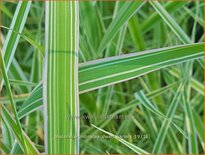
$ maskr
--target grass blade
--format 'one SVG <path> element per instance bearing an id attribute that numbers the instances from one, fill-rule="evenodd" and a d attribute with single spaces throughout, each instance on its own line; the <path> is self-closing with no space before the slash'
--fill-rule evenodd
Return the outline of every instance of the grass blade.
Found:
<path id="1" fill-rule="evenodd" d="M 43 83 L 44 104 L 45 112 L 44 116 L 45 122 L 45 126 L 46 154 L 79 154 L 79 118 L 68 119 L 69 116 L 79 116 L 78 89 L 78 81 L 75 79 L 78 79 L 78 41 L 79 33 L 78 10 L 78 2 L 72 1 L 47 1 L 46 5 L 46 62 L 45 73 Z"/>
<path id="2" fill-rule="evenodd" d="M 134 44 L 139 51 L 142 51 L 146 49 L 145 46 L 144 38 L 143 38 L 141 26 L 139 23 L 138 18 L 137 16 L 133 16 L 129 21 L 128 24 L 129 30 Z"/>
<path id="3" fill-rule="evenodd" d="M 99 89 L 98 92 L 98 94 L 107 94 L 105 95 L 99 95 L 97 98 L 97 110 L 96 110 L 98 114 L 101 114 L 106 116 L 108 112 L 110 105 L 111 101 L 113 97 L 114 86 L 110 86 L 108 87 Z M 124 41 L 127 28 L 127 24 L 125 24 L 119 31 L 110 43 L 106 49 L 105 53 L 105 57 L 109 57 L 121 54 Z M 118 12 L 124 3 L 120 2 L 116 2 L 115 5 L 114 12 L 112 17 L 112 21 L 115 19 Z"/>
<path id="4" fill-rule="evenodd" d="M 90 1 L 85 1 L 87 2 L 83 2 L 79 3 L 80 11 L 80 20 L 81 22 L 80 27 L 81 25 L 84 32 L 85 33 L 87 38 L 89 39 L 90 45 L 92 45 L 93 50 L 95 50 L 96 51 L 103 36 L 103 27 L 98 10 L 98 8 L 97 6 L 92 4 L 94 2 Z M 93 24 L 95 27 L 95 29 L 92 28 Z"/>
<path id="5" fill-rule="evenodd" d="M 184 106 L 186 116 L 185 120 L 186 118 L 186 127 L 188 135 L 188 152 L 191 154 L 198 154 L 198 144 L 196 135 L 196 131 L 194 118 L 192 113 L 191 108 L 189 104 L 191 104 L 188 101 L 188 97 L 186 96 L 185 98 L 185 93 L 182 97 L 182 99 Z"/>
<path id="6" fill-rule="evenodd" d="M 10 114 L 4 105 L 2 105 L 2 118 L 12 130 L 13 133 L 21 148 L 24 152 L 25 153 L 27 152 L 27 154 L 39 154 L 39 153 L 35 146 L 34 145 L 27 136 L 23 130 L 21 131 L 19 131 L 18 126 L 10 115 Z M 23 140 L 22 139 L 21 135 L 18 133 L 22 132 Z M 27 150 L 26 152 L 25 150 L 26 148 Z"/>
<path id="7" fill-rule="evenodd" d="M 199 138 L 202 146 L 204 150 L 204 127 L 203 122 L 196 111 L 193 109 L 192 110 L 193 117 L 195 124 L 198 135 Z"/>
<path id="8" fill-rule="evenodd" d="M 21 146 L 25 153 L 30 154 L 34 154 L 38 152 L 32 144 L 26 140 L 24 134 L 23 136 L 23 131 L 19 120 L 16 108 L 13 97 L 10 85 L 8 78 L 8 76 L 6 72 L 6 68 L 4 60 L 2 56 L 2 52 L 0 53 L 1 67 L 2 65 L 1 69 L 3 77 L 7 91 L 11 104 L 14 114 L 14 116 L 16 123 L 13 121 L 12 122 L 12 118 L 8 118 L 10 117 L 10 114 L 5 112 L 6 110 L 2 104 L 3 112 L 4 112 L 2 116 L 7 118 L 4 118 L 7 123 L 7 125 L 11 127 L 11 128 L 14 133 L 16 132 L 16 134 L 15 135 L 18 141 L 21 145 Z"/>
<path id="9" fill-rule="evenodd" d="M 170 85 L 159 89 L 151 92 L 145 95 L 150 99 L 154 99 L 153 98 L 158 96 L 166 92 L 170 89 L 176 86 L 176 84 L 177 84 L 179 83 L 174 83 Z M 115 116 L 123 112 L 131 109 L 135 107 L 137 106 L 135 105 L 139 104 L 139 102 L 138 100 L 132 100 L 132 101 L 124 106 L 120 109 L 111 114 L 114 116 Z M 103 128 L 113 119 L 108 119 L 107 121 L 103 121 L 97 124 L 100 124 L 100 126 L 98 127 Z M 92 131 L 92 128 L 90 128 L 90 129 L 84 132 L 83 135 L 87 135 L 91 133 L 95 134 L 98 131 Z"/>
<path id="10" fill-rule="evenodd" d="M 142 104 L 144 106 L 152 112 L 159 116 L 160 117 L 162 117 L 166 119 L 166 115 L 165 117 L 164 114 L 159 111 L 156 106 L 152 103 L 150 102 L 152 101 L 149 101 L 143 92 L 144 91 L 140 91 L 136 93 L 135 92 L 135 96 Z"/>
<path id="11" fill-rule="evenodd" d="M 166 23 L 178 37 L 184 44 L 188 44 L 193 42 L 189 39 L 189 38 L 184 32 L 181 28 L 176 22 L 169 14 L 160 4 L 158 1 L 149 1 L 150 3 L 162 18 Z"/>
<path id="12" fill-rule="evenodd" d="M 124 4 L 119 11 L 118 14 L 112 22 L 108 28 L 104 36 L 101 41 L 97 51 L 98 55 L 100 55 L 107 46 L 108 43 L 114 38 L 116 34 L 119 30 L 133 15 L 144 3 L 143 1 L 136 1 L 134 2 L 128 2 L 124 3 Z"/>
<path id="13" fill-rule="evenodd" d="M 117 140 L 128 147 L 136 153 L 139 154 L 149 154 L 149 153 L 142 149 L 132 144 L 117 136 L 113 134 L 102 129 L 95 126 L 96 125 L 91 124 L 93 127 L 109 135 Z"/>
<path id="14" fill-rule="evenodd" d="M 198 92 L 199 94 L 204 95 L 204 85 L 195 79 L 196 78 L 191 77 L 190 81 L 192 88 Z M 174 76 L 178 78 L 180 78 L 180 72 L 177 68 L 173 68 L 170 70 L 168 70 L 169 73 Z"/>
<path id="15" fill-rule="evenodd" d="M 1 28 L 5 29 L 10 31 L 16 35 L 22 38 L 30 44 L 35 48 L 39 50 L 40 51 L 43 56 L 44 54 L 44 47 L 43 47 L 30 36 L 32 35 L 28 33 L 27 35 L 26 35 L 15 30 L 1 25 Z"/>
<path id="16" fill-rule="evenodd" d="M 170 126 L 172 120 L 180 99 L 182 94 L 182 91 L 181 93 L 183 86 L 183 84 L 181 84 L 178 89 L 175 95 L 174 96 L 174 97 L 170 106 L 167 112 L 166 117 L 170 119 L 169 120 L 165 119 L 163 122 L 156 140 L 152 151 L 153 154 L 159 154 L 161 151 L 163 143 L 164 143 L 165 137 L 167 133 Z"/>
<path id="17" fill-rule="evenodd" d="M 18 116 L 20 120 L 21 119 L 25 116 L 25 113 L 29 111 L 29 113 L 30 113 L 38 109 L 37 107 L 42 106 L 43 100 L 42 94 L 43 94 L 42 84 L 40 83 L 32 92 L 30 97 L 25 101 L 18 112 Z"/>
<path id="18" fill-rule="evenodd" d="M 32 1 L 19 1 L 17 7 L 11 24 L 10 29 L 8 33 L 5 41 L 3 47 L 3 55 L 5 62 L 7 72 L 9 68 L 15 53 L 20 37 L 21 36 L 17 34 L 12 32 L 11 30 L 13 30 L 17 32 L 22 33 L 26 20 L 27 17 L 31 6 Z"/>
<path id="19" fill-rule="evenodd" d="M 79 78 L 80 84 L 79 82 L 80 89 L 79 93 L 84 93 L 98 88 L 103 87 L 124 81 L 133 78 L 138 77 L 149 72 L 171 65 L 186 61 L 190 61 L 188 55 L 192 56 L 191 59 L 195 58 L 194 53 L 199 53 L 199 56 L 196 57 L 199 58 L 203 56 L 204 47 L 203 42 L 199 44 L 194 44 L 176 47 L 161 49 L 157 49 L 147 54 L 143 58 L 143 55 L 135 54 L 129 55 L 125 57 L 118 56 L 113 59 L 107 58 L 100 61 L 93 61 L 89 63 L 81 64 L 79 70 Z M 36 87 L 36 92 L 31 94 L 30 98 L 34 98 L 33 102 L 28 101 L 23 107 L 30 107 L 32 105 L 35 107 L 40 106 L 42 101 L 42 85 L 41 83 Z M 151 60 L 150 65 L 155 66 L 147 69 L 143 68 L 149 65 L 142 66 L 147 60 Z M 27 110 L 22 108 L 19 113 L 19 117 L 23 117 Z M 134 75 L 132 74 L 127 74 L 128 69 L 125 67 L 130 66 L 130 71 L 134 70 L 133 71 Z M 100 70 L 107 70 L 106 74 L 102 74 Z M 178 54 L 182 53 L 182 55 L 170 55 L 170 53 L 176 53 Z M 152 54 L 156 54 L 157 59 L 153 59 Z M 116 73 L 114 72 L 119 71 L 122 75 Z M 40 96 L 37 100 L 37 93 Z M 99 80 L 94 79 L 98 76 Z M 94 68 L 97 65 L 99 69 Z M 156 60 L 160 62 L 152 62 Z M 117 65 L 122 66 L 116 68 Z M 140 70 L 135 71 L 136 68 Z M 106 75 L 109 79 L 107 81 Z M 116 77 L 118 81 L 115 82 Z M 125 61 L 126 65 L 123 65 Z M 117 74 L 115 76 L 109 76 Z M 89 85 L 90 82 L 93 85 Z M 178 58 L 173 58 L 176 56 Z M 166 58 L 166 60 L 162 60 Z M 30 106 L 29 105 L 30 102 Z"/>
<path id="20" fill-rule="evenodd" d="M 39 86 L 35 88 L 35 90 L 22 106 L 19 111 L 18 113 L 19 119 L 21 119 L 32 112 L 42 107 L 43 106 L 42 89 L 42 85 L 39 85 Z M 156 91 L 154 91 L 146 96 L 149 98 L 152 98 L 158 96 L 167 90 L 175 86 L 176 86 L 177 83 L 173 83 L 175 84 L 172 84 Z M 35 97 L 38 96 L 40 97 Z"/>
<path id="21" fill-rule="evenodd" d="M 143 92 L 144 91 L 140 91 L 136 93 L 135 92 L 135 97 L 141 102 L 139 103 L 143 103 L 141 104 L 150 111 L 157 115 L 158 116 L 164 119 L 166 119 L 170 121 L 176 128 L 184 137 L 188 137 L 187 136 L 183 130 L 177 125 L 166 116 L 160 111 L 159 111 L 157 107 L 152 103 L 151 102 L 146 96 Z"/>
<path id="22" fill-rule="evenodd" d="M 1 80 L 2 98 L 1 122 L 2 133 L 0 137 L 3 143 L 0 153 L 15 154 L 96 154 L 102 153 L 137 154 L 152 153 L 185 154 L 190 153 L 203 154 L 204 148 L 203 116 L 204 108 L 203 104 L 204 100 L 203 72 L 204 66 L 204 31 L 203 27 L 204 9 L 204 4 L 202 0 L 196 1 L 157 1 L 153 0 L 109 1 L 94 1 L 82 2 L 67 0 L 53 0 L 44 2 L 28 0 L 14 2 L 6 1 L 1 3 L 2 19 L 1 31 L 2 46 L 2 62 L 4 59 L 4 76 Z"/>
<path id="23" fill-rule="evenodd" d="M 151 29 L 155 24 L 159 22 L 160 16 L 157 12 L 152 13 L 154 14 L 150 14 L 152 15 L 148 17 L 142 24 L 142 29 L 144 33 Z M 167 12 L 171 13 L 176 11 L 178 9 L 182 7 L 182 6 L 186 4 L 186 1 L 180 1 L 174 2 L 176 1 L 172 1 L 168 2 L 168 3 L 164 5 L 164 9 L 165 8 Z"/>
<path id="24" fill-rule="evenodd" d="M 14 57 L 13 59 L 9 69 L 8 74 L 10 74 L 13 79 L 16 79 L 24 81 L 28 81 L 27 77 L 26 76 L 23 71 L 18 62 Z M 19 91 L 20 93 L 24 93 L 28 92 L 29 89 L 28 88 L 30 87 L 26 86 L 19 86 Z"/>
<path id="25" fill-rule="evenodd" d="M 138 52 L 133 54 L 129 54 L 121 56 L 117 56 L 100 60 L 93 61 L 81 64 L 80 66 L 79 77 L 80 77 L 79 82 L 80 93 L 82 93 L 102 87 L 121 82 L 138 77 L 145 74 L 168 66 L 173 65 L 191 60 L 198 58 L 202 58 L 203 56 L 204 46 L 202 42 L 198 44 L 194 44 L 169 48 L 158 49 L 146 52 Z M 102 72 L 102 70 L 105 71 L 107 72 Z"/>

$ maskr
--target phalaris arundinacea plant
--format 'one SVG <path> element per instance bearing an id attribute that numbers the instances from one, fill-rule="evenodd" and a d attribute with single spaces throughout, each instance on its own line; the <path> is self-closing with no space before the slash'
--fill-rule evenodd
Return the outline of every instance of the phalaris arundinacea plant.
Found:
<path id="1" fill-rule="evenodd" d="M 204 127 L 203 123 L 204 111 L 204 59 L 204 1 L 141 1 L 92 1 L 52 0 L 50 1 L 1 1 L 0 5 L 1 15 L 1 53 L 0 58 L 1 74 L 1 119 L 0 150 L 2 154 L 132 154 L 204 154 Z"/>

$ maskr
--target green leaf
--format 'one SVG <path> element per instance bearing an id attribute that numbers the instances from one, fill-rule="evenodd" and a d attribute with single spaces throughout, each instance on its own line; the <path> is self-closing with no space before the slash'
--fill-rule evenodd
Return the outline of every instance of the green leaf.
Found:
<path id="1" fill-rule="evenodd" d="M 103 87 L 114 84 L 129 80 L 159 69 L 164 68 L 168 66 L 175 65 L 179 63 L 185 62 L 199 58 L 203 57 L 204 46 L 202 42 L 197 44 L 192 44 L 184 46 L 172 47 L 165 48 L 152 50 L 151 51 L 141 52 L 113 57 L 84 63 L 80 65 L 79 76 L 80 77 L 79 81 L 79 85 L 80 93 L 82 93 L 93 90 L 98 88 Z"/>
<path id="2" fill-rule="evenodd" d="M 175 83 L 174 83 L 167 86 L 154 91 L 150 92 L 147 94 L 146 95 L 149 99 L 153 99 L 153 98 L 158 96 L 166 92 L 177 85 L 178 83 L 179 82 Z M 132 100 L 127 104 L 126 104 L 121 108 L 116 111 L 115 110 L 112 114 L 112 116 L 115 116 L 121 113 L 129 110 L 135 107 L 139 104 L 139 101 L 137 100 Z M 113 119 L 109 119 L 105 121 L 104 120 L 98 123 L 99 124 L 100 124 L 99 128 L 103 128 Z M 91 127 L 90 129 L 89 127 L 89 129 L 83 132 L 82 135 L 94 134 L 98 131 L 95 130 L 94 132 Z M 90 138 L 87 138 L 87 142 L 89 139 Z"/>
<path id="3" fill-rule="evenodd" d="M 133 16 L 129 21 L 128 24 L 129 30 L 134 44 L 139 51 L 142 51 L 146 49 L 145 46 L 144 38 L 143 38 L 141 26 L 139 23 L 138 18 L 137 16 Z"/>
<path id="4" fill-rule="evenodd" d="M 2 110 L 2 118 L 7 124 L 12 131 L 16 139 L 21 147 L 22 150 L 24 150 L 24 153 L 27 152 L 27 154 L 39 154 L 38 150 L 36 148 L 33 143 L 27 136 L 23 130 L 19 131 L 19 128 L 15 121 L 13 119 L 8 111 L 4 105 L 1 106 Z M 23 140 L 20 134 L 22 132 L 23 136 Z"/>
<path id="5" fill-rule="evenodd" d="M 22 119 L 25 115 L 25 113 L 29 111 L 29 113 L 30 113 L 38 109 L 39 106 L 42 106 L 43 101 L 42 94 L 43 96 L 42 83 L 40 83 L 31 93 L 31 95 L 24 103 L 21 107 L 19 111 L 18 110 L 18 115 L 19 119 Z"/>
<path id="6" fill-rule="evenodd" d="M 159 117 L 163 117 L 163 118 L 167 119 L 165 115 L 164 117 L 164 114 L 157 109 L 156 105 L 155 105 L 149 101 L 143 92 L 144 91 L 140 91 L 135 93 L 135 97 L 140 101 L 140 104 L 141 102 L 143 106 L 144 106 L 152 112 L 159 116 Z"/>
<path id="7" fill-rule="evenodd" d="M 103 51 L 107 46 L 109 42 L 113 39 L 122 26 L 129 20 L 144 3 L 143 1 L 136 1 L 134 2 L 128 2 L 124 3 L 124 4 L 118 12 L 117 16 L 115 18 L 109 26 L 106 32 L 101 41 L 97 51 L 98 55 L 101 55 Z"/>
<path id="8" fill-rule="evenodd" d="M 192 12 L 189 8 L 185 7 L 184 6 L 184 10 L 189 14 L 191 15 L 189 16 L 192 16 L 197 22 L 198 23 L 203 27 L 204 27 L 204 20 L 203 19 L 198 17 L 199 16 L 194 15 L 196 14 Z"/>
<path id="9" fill-rule="evenodd" d="M 3 47 L 2 52 L 3 50 L 3 55 L 5 62 L 7 72 L 9 68 L 15 53 L 20 37 L 21 36 L 17 34 L 12 32 L 11 30 L 13 30 L 17 32 L 22 33 L 26 20 L 27 17 L 31 6 L 32 1 L 19 1 L 14 16 L 12 20 L 12 22 L 10 26 L 10 29 L 8 33 L 5 41 Z"/>
<path id="10" fill-rule="evenodd" d="M 23 130 L 20 123 L 17 112 L 16 105 L 15 105 L 13 97 L 12 92 L 9 81 L 6 69 L 6 67 L 2 54 L 2 52 L 0 52 L 1 68 L 2 73 L 6 88 L 7 92 L 8 95 L 10 100 L 12 109 L 14 113 L 14 117 L 16 122 L 13 121 L 11 117 L 10 119 L 10 115 L 11 114 L 7 113 L 6 109 L 2 104 L 3 111 L 2 118 L 3 116 L 4 120 L 7 124 L 7 126 L 10 126 L 18 141 L 21 145 L 21 146 L 25 153 L 30 154 L 36 154 L 38 152 L 28 139 L 26 139 L 24 133 L 23 135 Z"/>
<path id="11" fill-rule="evenodd" d="M 176 22 L 169 14 L 160 4 L 158 1 L 149 1 L 149 2 L 154 8 L 166 23 L 178 37 L 184 44 L 188 44 L 193 42 L 189 39 L 189 38 L 181 28 Z"/>
<path id="12" fill-rule="evenodd" d="M 160 15 L 156 12 L 152 13 L 142 24 L 142 29 L 144 33 L 151 29 L 154 25 L 160 21 L 159 18 L 160 20 Z M 164 8 L 165 8 L 167 12 L 172 13 L 179 9 L 188 2 L 184 1 L 169 1 L 171 2 L 167 2 L 164 6 Z"/>
<path id="13" fill-rule="evenodd" d="M 177 129 L 184 137 L 188 137 L 187 136 L 183 130 L 166 116 L 160 111 L 158 110 L 157 106 L 152 103 L 151 102 L 145 95 L 143 92 L 144 91 L 140 91 L 136 93 L 135 92 L 135 96 L 140 102 L 141 104 L 142 102 L 142 105 L 152 112 L 156 114 L 158 116 L 165 119 L 169 120 Z"/>
<path id="14" fill-rule="evenodd" d="M 43 47 L 37 43 L 34 39 L 29 36 L 25 35 L 24 34 L 20 32 L 15 30 L 16 29 L 9 28 L 5 26 L 2 26 L 1 24 L 1 28 L 5 29 L 10 31 L 17 36 L 19 36 L 19 39 L 21 37 L 22 38 L 32 45 L 32 46 L 40 51 L 43 56 L 44 54 L 44 47 Z"/>
<path id="15" fill-rule="evenodd" d="M 199 93 L 199 94 L 204 95 L 204 85 L 198 81 L 193 77 L 192 76 L 190 80 L 191 86 L 191 87 Z M 180 71 L 176 68 L 175 67 L 170 70 L 168 70 L 169 73 L 174 76 L 178 78 L 180 78 Z"/>
<path id="16" fill-rule="evenodd" d="M 186 127 L 188 135 L 188 152 L 191 154 L 198 154 L 198 144 L 196 132 L 195 122 L 192 112 L 189 101 L 187 100 L 189 100 L 187 96 L 183 95 L 182 98 L 182 99 L 184 106 L 186 117 L 185 115 Z"/>
<path id="17" fill-rule="evenodd" d="M 79 44 L 78 46 L 79 38 L 79 15 L 78 2 L 72 1 L 46 1 L 46 48 L 45 65 L 43 85 L 44 111 L 45 128 L 46 153 L 49 154 L 79 154 L 79 118 L 69 119 L 70 116 L 79 116 L 79 108 L 78 79 L 78 56 Z"/>
<path id="18" fill-rule="evenodd" d="M 9 76 L 10 74 L 10 77 L 16 80 L 28 81 L 28 80 L 23 70 L 16 59 L 14 58 L 16 57 L 14 57 L 10 66 L 8 73 Z M 29 91 L 29 87 L 27 86 L 19 86 L 16 88 L 19 88 L 19 91 L 17 92 L 21 93 L 25 93 Z"/>
<path id="19" fill-rule="evenodd" d="M 157 154 L 161 153 L 162 146 L 163 144 L 169 128 L 174 115 L 177 107 L 179 103 L 180 98 L 181 98 L 183 86 L 183 82 L 179 87 L 176 93 L 175 94 L 170 106 L 169 107 L 168 111 L 167 112 L 166 117 L 170 119 L 165 119 L 163 122 L 154 145 L 152 152 L 153 154 Z"/>
<path id="20" fill-rule="evenodd" d="M 94 2 L 90 1 L 86 1 L 86 2 L 81 1 L 83 2 L 79 3 L 80 9 L 80 25 L 82 28 L 82 29 L 86 36 L 89 40 L 90 44 L 95 51 L 96 51 L 98 46 L 99 46 L 101 39 L 102 39 L 104 30 L 103 29 L 104 27 L 102 23 L 102 19 L 100 17 L 97 5 L 91 4 Z M 93 30 L 93 26 L 95 27 Z"/>
<path id="21" fill-rule="evenodd" d="M 198 135 L 199 138 L 202 145 L 203 148 L 204 146 L 204 126 L 203 122 L 196 111 L 193 109 L 192 108 L 192 112 L 195 125 Z"/>
<path id="22" fill-rule="evenodd" d="M 9 81 L 11 85 L 17 85 L 24 86 L 28 86 L 28 85 L 33 87 L 37 85 L 36 83 L 19 80 L 11 79 Z"/>
<path id="23" fill-rule="evenodd" d="M 103 87 L 131 79 L 161 68 L 162 68 L 182 62 L 189 61 L 189 59 L 193 59 L 203 57 L 204 46 L 202 42 L 198 44 L 194 44 L 176 47 L 152 50 L 152 51 L 134 54 L 129 54 L 125 56 L 119 56 L 111 58 L 106 58 L 99 61 L 94 61 L 86 63 L 80 65 L 79 72 L 79 81 L 80 81 L 79 85 L 80 93 L 84 93 L 98 88 Z M 42 86 L 43 85 L 39 84 L 36 89 L 37 92 L 31 94 L 30 98 L 35 101 L 31 102 L 29 101 L 25 103 L 24 107 L 26 107 L 30 104 L 29 109 L 34 103 L 34 107 L 38 107 L 35 104 L 40 106 L 42 101 Z M 25 109 L 21 108 L 19 117 L 22 118 L 26 112 Z M 107 71 L 102 74 L 102 70 Z M 39 98 L 35 98 L 38 96 L 35 94 L 39 94 Z M 171 53 L 177 53 L 174 55 Z M 92 84 L 93 85 L 89 85 L 89 83 Z M 196 57 L 195 54 L 193 54 L 196 53 Z M 129 69 L 126 68 L 129 67 Z"/>
<path id="24" fill-rule="evenodd" d="M 134 145 L 133 144 L 126 141 L 118 136 L 104 130 L 95 126 L 96 125 L 91 124 L 93 127 L 111 136 L 120 142 L 125 145 L 136 153 L 139 154 L 150 154 L 148 152 Z"/>

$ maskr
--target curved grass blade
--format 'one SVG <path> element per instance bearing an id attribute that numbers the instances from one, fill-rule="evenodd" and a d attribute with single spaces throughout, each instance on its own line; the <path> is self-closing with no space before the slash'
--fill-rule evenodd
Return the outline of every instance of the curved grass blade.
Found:
<path id="1" fill-rule="evenodd" d="M 144 91 L 140 91 L 136 93 L 135 94 L 136 99 L 138 99 L 142 105 L 152 112 L 160 117 L 164 118 L 165 119 L 169 120 L 169 118 L 165 116 L 162 112 L 160 112 L 156 106 L 152 103 L 151 102 L 146 96 L 143 92 Z M 170 121 L 176 128 L 184 137 L 187 137 L 186 133 L 177 125 L 172 121 Z"/>
<path id="2" fill-rule="evenodd" d="M 18 115 L 19 119 L 22 119 L 25 115 L 25 111 L 29 111 L 29 113 L 30 113 L 37 110 L 38 108 L 36 107 L 42 106 L 43 100 L 42 96 L 43 92 L 42 88 L 42 84 L 41 83 L 32 91 L 31 96 L 33 97 L 29 97 L 24 103 L 21 107 L 19 111 L 18 110 Z"/>
<path id="3" fill-rule="evenodd" d="M 91 124 L 93 127 L 109 135 L 117 140 L 128 147 L 136 153 L 139 154 L 150 154 L 148 152 L 136 146 L 131 143 L 130 143 L 119 137 L 118 136 L 104 130 L 100 128 L 95 126 L 96 125 Z"/>
<path id="4" fill-rule="evenodd" d="M 189 39 L 189 38 L 181 28 L 176 22 L 169 14 L 161 5 L 158 1 L 149 1 L 149 2 L 154 8 L 166 23 L 178 37 L 184 44 L 188 44 L 193 42 Z"/>
<path id="5" fill-rule="evenodd" d="M 15 128 L 11 127 L 11 128 L 13 132 L 17 131 L 16 137 L 17 136 L 18 136 L 17 138 L 19 142 L 20 144 L 21 142 L 21 146 L 25 153 L 32 154 L 32 153 L 36 153 L 35 149 L 30 142 L 28 143 L 25 138 L 23 134 L 23 130 L 22 128 L 19 120 L 17 111 L 16 106 L 14 102 L 14 101 L 13 97 L 12 92 L 8 78 L 7 72 L 6 70 L 6 66 L 4 60 L 2 56 L 2 51 L 0 54 L 1 65 L 0 63 L 1 67 L 1 69 L 4 81 L 5 81 L 5 85 L 6 87 L 7 93 L 9 97 L 14 114 L 14 119 L 15 117 L 16 124 Z M 9 121 L 6 119 L 10 117 L 9 116 L 8 116 L 5 118 L 5 122 L 9 123 L 6 125 L 10 126 L 8 125 L 12 126 L 12 124 L 13 124 L 11 120 Z M 5 117 L 4 115 L 1 117 Z M 4 110 L 6 110 L 5 108 Z M 3 105 L 2 106 L 3 108 Z"/>
<path id="6" fill-rule="evenodd" d="M 2 13 L 6 14 L 9 18 L 13 18 L 13 16 L 11 12 L 9 10 L 5 5 L 3 2 L 1 5 L 1 8 L 0 8 L 2 12 Z"/>
<path id="7" fill-rule="evenodd" d="M 45 139 L 46 143 L 45 145 L 47 154 L 79 154 L 79 118 L 69 119 L 68 120 L 68 116 L 78 116 L 79 114 L 78 78 L 78 49 L 79 25 L 78 14 L 79 16 L 78 1 L 47 1 L 46 4 L 46 56 L 43 85 L 44 110 L 45 110 L 44 116 L 45 122 Z"/>
<path id="8" fill-rule="evenodd" d="M 145 95 L 150 99 L 152 99 L 166 92 L 177 85 L 178 83 L 179 85 L 178 81 L 177 83 L 174 83 L 167 86 L 154 91 L 150 92 L 147 94 Z M 139 101 L 137 100 L 132 100 L 131 102 L 125 105 L 120 109 L 111 114 L 114 116 L 115 116 L 121 113 L 129 110 L 137 106 L 138 103 L 139 105 Z M 98 122 L 100 123 L 97 123 L 101 125 L 98 127 L 103 128 L 113 119 L 107 119 L 109 120 Z M 96 130 L 94 131 L 93 132 L 92 128 L 89 129 L 81 134 L 83 135 L 87 135 L 91 133 L 94 134 L 96 134 L 97 131 Z M 89 141 L 90 140 L 88 137 L 86 141 Z"/>
<path id="9" fill-rule="evenodd" d="M 13 18 L 13 14 L 12 13 L 8 8 L 9 7 L 5 6 L 4 2 L 1 7 L 2 11 L 6 16 L 7 14 L 7 18 L 8 16 L 11 20 Z M 23 30 L 26 36 L 29 36 L 29 38 L 34 38 L 34 37 L 26 27 L 24 27 L 24 30 Z M 22 34 L 12 29 L 6 27 L 2 25 L 1 26 L 1 27 L 6 29 L 9 30 L 10 30 L 18 34 Z"/>
<path id="10" fill-rule="evenodd" d="M 22 33 L 26 20 L 27 17 L 31 6 L 32 1 L 20 1 L 17 6 L 10 28 L 11 29 L 17 32 Z M 5 62 L 6 67 L 6 71 L 8 71 L 18 44 L 20 37 L 21 36 L 17 34 L 12 32 L 10 29 L 7 35 L 6 39 L 3 46 L 3 55 Z"/>
<path id="11" fill-rule="evenodd" d="M 156 140 L 152 151 L 153 154 L 157 154 L 161 153 L 162 146 L 164 142 L 166 134 L 167 134 L 169 128 L 175 112 L 177 107 L 179 103 L 179 101 L 182 95 L 182 93 L 183 85 L 185 84 L 181 83 L 175 95 L 167 112 L 166 117 L 170 119 L 168 120 L 169 119 L 165 119 L 163 122 Z"/>
<path id="12" fill-rule="evenodd" d="M 27 136 L 23 130 L 21 131 L 19 131 L 18 126 L 10 115 L 10 114 L 4 105 L 1 106 L 2 110 L 2 118 L 12 130 L 13 133 L 18 142 L 18 143 L 23 151 L 25 152 L 23 153 L 27 152 L 27 154 L 39 154 L 39 153 L 35 146 L 34 145 Z M 22 132 L 23 140 L 22 139 L 22 138 L 20 134 L 20 132 Z M 27 151 L 24 150 L 27 149 Z"/>
<path id="13" fill-rule="evenodd" d="M 144 33 L 151 29 L 155 24 L 156 22 L 157 24 L 160 20 L 158 19 L 160 19 L 160 15 L 156 12 L 152 14 L 150 14 L 152 15 L 148 17 L 142 24 L 142 29 Z M 168 3 L 164 5 L 164 9 L 165 8 L 167 12 L 171 13 L 175 11 L 180 8 L 188 2 L 184 1 L 180 1 L 174 2 L 176 1 L 172 1 L 168 2 Z"/>
<path id="14" fill-rule="evenodd" d="M 139 100 L 142 105 L 144 106 L 152 112 L 159 116 L 160 117 L 162 117 L 166 119 L 166 115 L 165 117 L 164 114 L 158 110 L 156 106 L 149 101 L 143 92 L 144 91 L 140 91 L 136 93 L 135 94 L 135 98 Z"/>
<path id="15" fill-rule="evenodd" d="M 128 2 L 124 3 L 124 4 L 118 12 L 118 14 L 109 26 L 104 36 L 103 37 L 101 42 L 99 46 L 97 51 L 98 55 L 101 55 L 103 51 L 107 46 L 110 41 L 114 38 L 116 34 L 122 27 L 133 15 L 144 3 L 143 1 L 134 1 L 132 2 Z"/>
<path id="16" fill-rule="evenodd" d="M 19 32 L 15 30 L 2 25 L 1 24 L 1 28 L 8 30 L 17 35 L 18 35 L 26 41 L 32 45 L 32 46 L 40 51 L 43 56 L 44 54 L 44 47 L 43 47 L 33 39 L 29 36 L 25 35 L 24 34 Z"/>
<path id="17" fill-rule="evenodd" d="M 204 85 L 198 81 L 193 77 L 192 76 L 190 80 L 191 86 L 191 87 L 199 93 L 199 94 L 204 95 Z M 169 73 L 174 76 L 178 78 L 180 78 L 180 72 L 177 68 L 173 68 L 170 70 L 168 70 Z"/>
<path id="18" fill-rule="evenodd" d="M 192 15 L 192 19 L 193 17 L 197 23 L 199 23 L 203 28 L 204 26 L 204 20 L 194 14 L 188 7 L 184 7 L 184 9 L 191 17 Z"/>

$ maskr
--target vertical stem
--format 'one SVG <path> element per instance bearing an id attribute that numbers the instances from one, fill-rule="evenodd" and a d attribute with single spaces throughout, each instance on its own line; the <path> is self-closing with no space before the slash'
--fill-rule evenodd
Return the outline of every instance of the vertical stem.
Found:
<path id="1" fill-rule="evenodd" d="M 46 153 L 51 154 L 79 154 L 79 121 L 77 117 L 79 114 L 78 84 L 78 51 L 79 43 L 78 45 L 79 29 L 79 18 L 78 1 L 46 1 L 46 55 L 45 68 L 44 85 L 43 87 L 44 91 L 45 123 L 45 129 Z M 75 116 L 71 120 L 69 116 Z"/>

